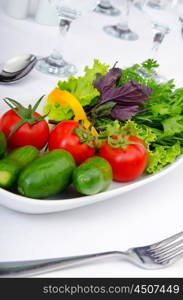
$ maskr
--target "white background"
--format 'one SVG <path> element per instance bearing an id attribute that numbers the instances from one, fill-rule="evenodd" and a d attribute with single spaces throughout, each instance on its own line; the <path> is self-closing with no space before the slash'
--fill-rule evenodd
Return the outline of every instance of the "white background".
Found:
<path id="1" fill-rule="evenodd" d="M 183 229 L 183 199 L 182 194 L 183 166 L 181 165 L 170 174 L 155 182 L 119 197 L 82 208 L 55 214 L 39 215 L 22 214 L 0 207 L 0 261 L 30 259 L 65 256 L 112 250 L 124 250 L 130 247 L 149 244 L 162 239 Z M 152 34 L 150 26 L 141 15 L 134 10 L 131 15 L 130 22 L 131 27 L 139 34 L 140 38 L 137 42 L 125 42 L 108 36 L 102 31 L 102 27 L 107 24 L 115 24 L 119 18 L 101 16 L 97 14 L 92 14 L 75 22 L 67 38 L 65 49 L 65 57 L 76 64 L 80 73 L 86 63 L 91 65 L 94 57 L 98 58 L 105 62 L 113 64 L 118 61 L 121 66 L 144 60 L 149 56 L 152 39 Z M 1 9 L 0 14 L 0 63 L 13 56 L 27 52 L 39 55 L 47 55 L 54 45 L 56 36 L 56 28 L 38 24 L 31 18 L 24 20 L 16 20 L 5 15 Z M 183 277 L 183 260 L 167 269 L 150 271 L 143 270 L 120 260 L 113 259 L 42 275 L 42 277 Z M 177 86 L 183 85 L 183 40 L 180 34 L 180 26 L 177 16 L 173 14 L 167 17 L 167 22 L 171 27 L 171 32 L 166 38 L 159 51 L 158 58 L 160 65 L 160 72 L 170 78 L 174 78 Z M 0 86 L 0 98 L 7 96 L 15 98 L 28 98 L 37 97 L 48 92 L 56 86 L 57 78 L 44 75 L 35 70 L 22 82 L 9 86 Z"/>

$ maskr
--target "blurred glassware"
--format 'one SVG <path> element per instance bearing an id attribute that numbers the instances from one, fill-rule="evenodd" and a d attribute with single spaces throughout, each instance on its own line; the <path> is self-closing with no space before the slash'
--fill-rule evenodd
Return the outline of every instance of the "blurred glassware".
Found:
<path id="1" fill-rule="evenodd" d="M 157 60 L 157 56 L 159 49 L 160 46 L 164 40 L 165 36 L 170 32 L 170 28 L 168 24 L 166 24 L 167 20 L 166 17 L 166 13 L 170 12 L 171 9 L 173 4 L 173 0 L 158 0 L 159 6 L 153 6 L 148 3 L 152 3 L 152 0 L 143 0 L 145 1 L 137 0 L 139 1 L 135 1 L 135 6 L 140 9 L 146 18 L 150 23 L 152 28 L 153 34 L 153 43 L 149 57 L 153 59 Z M 160 74 L 155 74 L 154 79 L 158 82 L 162 82 L 166 81 L 166 78 Z M 143 70 L 139 70 L 140 73 L 143 73 Z"/>
<path id="2" fill-rule="evenodd" d="M 39 3 L 39 0 L 30 0 L 29 9 L 29 15 L 33 17 L 35 17 Z"/>
<path id="3" fill-rule="evenodd" d="M 155 24 L 153 28 L 154 35 L 153 36 L 153 44 L 151 50 L 149 54 L 149 57 L 152 59 L 157 60 L 157 56 L 159 48 L 162 43 L 164 39 L 165 35 L 169 33 L 170 29 L 169 27 L 164 27 L 166 26 L 161 27 L 161 25 Z M 155 73 L 153 77 L 156 81 L 157 82 L 161 83 L 166 82 L 166 77 L 158 73 Z M 139 70 L 139 73 L 141 73 L 141 75 L 146 76 L 146 74 L 142 71 L 144 70 Z"/>
<path id="4" fill-rule="evenodd" d="M 161 9 L 163 8 L 163 2 L 160 0 L 149 0 L 147 5 L 152 8 Z"/>
<path id="5" fill-rule="evenodd" d="M 167 13 L 171 11 L 173 7 L 178 0 L 158 0 L 158 5 L 152 5 L 152 0 L 134 0 L 134 4 L 136 7 L 146 13 L 143 15 L 152 22 L 155 23 L 161 23 L 161 25 L 164 21 L 166 24 L 167 17 Z"/>
<path id="6" fill-rule="evenodd" d="M 137 33 L 136 33 L 129 28 L 128 21 L 129 16 L 130 12 L 131 5 L 133 1 L 134 0 L 113 0 L 114 4 L 117 4 L 114 6 L 120 7 L 121 11 L 121 20 L 118 24 L 112 25 L 108 25 L 103 28 L 104 31 L 108 34 L 117 38 L 130 41 L 133 41 L 138 39 L 138 37 Z"/>
<path id="7" fill-rule="evenodd" d="M 100 13 L 111 16 L 116 16 L 120 15 L 120 10 L 112 5 L 111 2 L 112 1 L 106 0 L 100 0 L 98 4 L 95 9 L 95 12 Z"/>
<path id="8" fill-rule="evenodd" d="M 18 19 L 25 19 L 27 17 L 28 13 L 29 3 L 31 1 L 27 0 L 7 0 L 3 3 L 4 5 L 4 9 L 7 14 L 12 17 Z"/>
<path id="9" fill-rule="evenodd" d="M 63 55 L 63 51 L 64 39 L 69 29 L 72 22 L 80 16 L 93 10 L 96 6 L 98 2 L 97 0 L 78 0 L 80 1 L 72 0 L 49 0 L 50 4 L 55 7 L 59 18 L 59 29 L 60 35 L 57 42 L 57 46 L 53 50 L 51 54 L 47 57 L 44 57 L 38 60 L 36 67 L 36 69 L 44 73 L 64 77 L 66 77 L 77 72 L 75 65 L 71 64 L 64 60 Z"/>
<path id="10" fill-rule="evenodd" d="M 165 8 L 166 10 L 167 5 L 169 5 L 170 1 L 172 6 L 172 7 L 177 5 L 178 2 L 182 0 L 163 0 L 165 1 L 159 0 L 148 0 L 147 3 L 148 6 L 152 8 L 159 9 L 163 9 Z"/>
<path id="11" fill-rule="evenodd" d="M 175 14 L 178 16 L 179 20 L 182 24 L 183 26 L 183 0 L 174 0 L 173 2 L 173 6 L 172 4 Z"/>
<path id="12" fill-rule="evenodd" d="M 45 25 L 50 25 L 54 26 L 58 25 L 59 20 L 57 12 L 55 7 L 50 5 L 50 4 L 49 0 L 40 0 L 38 3 L 37 9 L 36 10 L 35 19 L 37 23 Z"/>

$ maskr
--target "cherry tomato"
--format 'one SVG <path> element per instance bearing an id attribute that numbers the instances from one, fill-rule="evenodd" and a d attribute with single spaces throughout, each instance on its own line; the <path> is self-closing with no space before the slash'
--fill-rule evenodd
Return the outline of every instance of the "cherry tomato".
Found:
<path id="1" fill-rule="evenodd" d="M 128 182 L 133 180 L 140 176 L 143 172 L 147 164 L 148 157 L 148 153 L 144 144 L 139 138 L 133 136 L 129 136 L 128 139 L 128 144 L 126 145 L 126 149 L 122 148 L 123 147 L 113 148 L 107 141 L 103 143 L 99 151 L 99 156 L 100 156 L 106 159 L 111 164 L 113 172 L 113 178 L 115 181 L 124 182 Z M 115 141 L 118 137 L 114 137 Z M 130 144 L 131 141 L 134 144 Z"/>
<path id="2" fill-rule="evenodd" d="M 78 122 L 73 120 L 68 120 L 70 121 L 64 121 L 60 123 L 55 127 L 51 133 L 49 138 L 48 143 L 49 150 L 58 149 L 63 149 L 71 153 L 75 160 L 77 165 L 81 164 L 83 162 L 88 158 L 94 156 L 95 152 L 95 148 L 88 145 L 84 142 L 81 142 L 79 137 L 74 131 L 74 129 L 79 127 L 79 123 Z"/>
<path id="3" fill-rule="evenodd" d="M 12 110 L 8 110 L 5 114 L 3 114 L 0 120 L 0 130 L 4 132 L 8 139 L 7 141 L 8 143 L 8 147 L 12 149 L 27 145 L 31 145 L 36 147 L 39 150 L 43 148 L 46 144 L 48 139 L 49 133 L 49 128 L 47 122 L 44 120 L 37 121 L 32 125 L 31 126 L 28 122 L 22 124 L 10 137 L 9 135 L 10 133 L 15 127 L 22 119 Z M 40 114 L 39 114 L 35 112 L 33 115 L 35 117 L 40 117 Z"/>

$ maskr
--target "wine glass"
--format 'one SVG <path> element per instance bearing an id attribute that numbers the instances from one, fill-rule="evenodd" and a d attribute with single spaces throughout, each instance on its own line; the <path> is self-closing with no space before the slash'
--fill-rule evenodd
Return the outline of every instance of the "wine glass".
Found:
<path id="1" fill-rule="evenodd" d="M 110 1 L 108 0 L 100 0 L 98 4 L 95 9 L 95 12 L 101 13 L 106 15 L 115 16 L 119 15 L 120 14 L 120 10 L 112 5 Z"/>
<path id="2" fill-rule="evenodd" d="M 152 0 L 145 0 L 143 1 L 139 0 L 135 2 L 135 6 L 140 9 L 146 18 L 150 23 L 152 28 L 153 34 L 153 43 L 149 56 L 150 57 L 156 60 L 157 60 L 157 56 L 160 46 L 164 40 L 165 36 L 170 32 L 170 28 L 166 23 L 166 13 L 170 12 L 170 10 L 174 1 L 172 0 L 159 0 L 155 2 L 158 2 L 159 6 L 151 5 L 150 6 L 150 2 L 152 5 Z M 157 82 L 162 82 L 166 81 L 166 78 L 160 74 L 156 74 L 155 73 L 154 78 Z M 138 72 L 145 76 L 145 74 L 142 69 Z"/>
<path id="3" fill-rule="evenodd" d="M 49 56 L 45 57 L 39 59 L 37 64 L 36 69 L 44 73 L 63 77 L 67 77 L 76 73 L 77 69 L 74 65 L 66 61 L 65 60 L 62 53 L 63 51 L 64 39 L 69 29 L 72 22 L 83 14 L 87 13 L 93 10 L 96 6 L 98 2 L 97 0 L 78 0 L 80 1 L 72 0 L 48 0 L 56 9 L 57 13 L 59 17 L 59 37 L 57 43 L 57 45 Z"/>
<path id="4" fill-rule="evenodd" d="M 130 11 L 131 3 L 134 1 L 132 0 L 113 0 L 114 3 L 121 8 L 121 20 L 118 24 L 114 25 L 108 25 L 103 28 L 104 31 L 108 34 L 120 39 L 131 41 L 137 40 L 138 38 L 138 37 L 137 33 L 136 33 L 130 29 L 128 23 L 128 19 Z"/>

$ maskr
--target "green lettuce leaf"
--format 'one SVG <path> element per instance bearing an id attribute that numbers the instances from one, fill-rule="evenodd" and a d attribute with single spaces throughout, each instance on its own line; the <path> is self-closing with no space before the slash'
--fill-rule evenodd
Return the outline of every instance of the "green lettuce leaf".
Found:
<path id="1" fill-rule="evenodd" d="M 155 145 L 153 150 L 149 152 L 149 157 L 148 164 L 146 170 L 149 173 L 155 173 L 159 171 L 165 166 L 174 162 L 177 157 L 177 156 L 181 154 L 181 150 L 180 143 L 178 142 L 172 146 L 168 147 L 169 146 Z"/>
<path id="2" fill-rule="evenodd" d="M 76 78 L 72 76 L 69 77 L 67 81 L 59 81 L 58 84 L 58 88 L 62 90 L 66 90 L 73 94 L 80 102 L 82 106 L 87 106 L 93 103 L 94 99 L 100 95 L 99 91 L 98 90 L 94 88 L 93 84 L 92 84 L 96 77 L 96 74 L 99 73 L 103 76 L 106 74 L 109 67 L 108 65 L 100 63 L 99 60 L 95 59 L 92 68 L 89 68 L 87 65 L 84 70 L 85 72 L 84 76 L 81 76 Z"/>
<path id="3" fill-rule="evenodd" d="M 148 150 L 151 144 L 151 143 L 155 142 L 157 138 L 156 134 L 154 133 L 152 129 L 147 126 L 137 124 L 137 123 L 131 120 L 126 121 L 128 122 L 123 123 L 117 120 L 115 120 L 107 125 L 105 129 L 102 133 L 103 136 L 107 136 L 122 135 L 130 135 L 135 136 L 143 140 Z"/>
<path id="4" fill-rule="evenodd" d="M 102 76 L 106 75 L 107 72 L 109 68 L 109 65 L 102 63 L 97 59 L 94 59 L 94 62 L 92 68 L 89 68 L 87 65 L 84 70 L 85 72 L 84 78 L 85 76 L 90 82 L 94 82 L 92 81 L 95 80 L 96 76 L 96 74 L 101 74 Z"/>
<path id="5" fill-rule="evenodd" d="M 54 103 L 53 104 L 49 104 L 45 105 L 43 110 L 46 115 L 47 113 L 50 120 L 59 121 L 63 121 L 71 119 L 73 116 L 74 115 L 72 110 L 67 106 L 61 106 L 60 104 Z"/>

